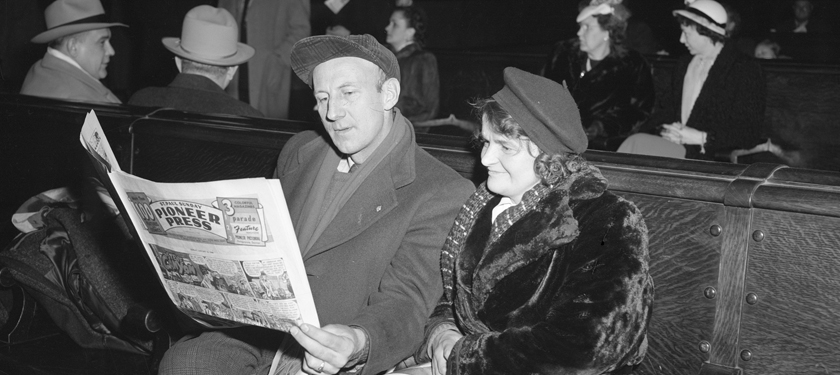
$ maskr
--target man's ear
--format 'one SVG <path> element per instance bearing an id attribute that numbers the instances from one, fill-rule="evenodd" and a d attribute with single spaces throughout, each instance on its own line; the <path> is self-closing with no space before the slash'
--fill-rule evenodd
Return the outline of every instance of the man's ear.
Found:
<path id="1" fill-rule="evenodd" d="M 74 35 L 72 36 L 68 36 L 66 40 L 64 41 L 64 45 L 65 51 L 62 51 L 75 60 L 76 57 L 78 57 L 78 51 L 79 39 Z"/>
<path id="2" fill-rule="evenodd" d="M 416 31 L 416 29 L 412 27 L 406 29 L 406 34 L 407 40 L 408 40 L 413 42 Z"/>
<path id="3" fill-rule="evenodd" d="M 387 111 L 392 109 L 397 103 L 399 98 L 400 90 L 400 84 L 397 79 L 392 77 L 387 79 L 382 86 L 382 90 L 384 109 Z"/>

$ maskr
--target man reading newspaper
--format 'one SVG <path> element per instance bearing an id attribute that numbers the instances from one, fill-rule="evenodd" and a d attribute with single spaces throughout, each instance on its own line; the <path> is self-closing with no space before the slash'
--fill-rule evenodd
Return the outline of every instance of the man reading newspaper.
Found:
<path id="1" fill-rule="evenodd" d="M 181 340 L 167 352 L 161 365 L 160 374 L 268 374 L 270 367 L 274 374 L 334 374 L 344 372 L 374 374 L 383 372 L 410 355 L 423 335 L 424 322 L 442 291 L 439 263 L 440 249 L 460 207 L 474 189 L 472 184 L 417 146 L 412 126 L 395 107 L 400 93 L 398 62 L 393 54 L 369 35 L 356 36 L 314 36 L 295 43 L 291 57 L 294 72 L 313 88 L 318 111 L 328 136 L 306 131 L 295 136 L 283 147 L 274 176 L 281 180 L 322 327 L 303 324 L 287 333 L 256 328 L 232 329 L 208 332 Z"/>

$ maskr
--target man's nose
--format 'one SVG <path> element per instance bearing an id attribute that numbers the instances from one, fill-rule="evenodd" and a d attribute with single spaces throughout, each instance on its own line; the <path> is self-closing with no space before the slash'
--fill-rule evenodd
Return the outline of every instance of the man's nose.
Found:
<path id="1" fill-rule="evenodd" d="M 106 42 L 105 45 L 106 51 L 106 55 L 111 56 L 115 55 L 115 51 L 111 45 L 110 42 Z"/>
<path id="2" fill-rule="evenodd" d="M 341 104 L 338 99 L 328 99 L 326 115 L 327 119 L 331 121 L 335 121 L 344 117 L 345 112 Z"/>

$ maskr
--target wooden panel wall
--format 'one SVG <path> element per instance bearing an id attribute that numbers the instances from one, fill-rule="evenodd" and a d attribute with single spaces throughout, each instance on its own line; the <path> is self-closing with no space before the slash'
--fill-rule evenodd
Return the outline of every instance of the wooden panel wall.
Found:
<path id="1" fill-rule="evenodd" d="M 755 294 L 755 298 L 749 297 L 739 301 L 743 308 L 739 350 L 739 362 L 746 374 L 833 374 L 840 372 L 840 287 L 840 218 L 758 209 L 754 213 L 752 230 L 762 232 L 750 237 L 749 252 L 749 267 L 746 274 L 745 295 Z"/>

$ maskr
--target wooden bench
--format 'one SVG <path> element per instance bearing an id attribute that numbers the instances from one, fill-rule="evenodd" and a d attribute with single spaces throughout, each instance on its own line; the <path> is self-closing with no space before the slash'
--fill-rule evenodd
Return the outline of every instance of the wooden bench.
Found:
<path id="1" fill-rule="evenodd" d="M 645 216 L 650 236 L 651 269 L 656 285 L 655 308 L 649 333 L 650 351 L 638 374 L 805 374 L 840 372 L 840 349 L 835 345 L 840 333 L 840 237 L 840 174 L 766 164 L 740 165 L 668 159 L 589 151 L 585 157 L 599 167 L 609 180 L 611 190 L 636 203 Z M 165 110 L 145 117 L 131 107 L 98 114 L 113 145 L 122 151 L 122 157 L 138 176 L 160 181 L 201 181 L 226 178 L 270 176 L 281 147 L 294 133 L 307 128 L 319 128 L 318 124 L 191 115 Z M 476 184 L 486 178 L 467 139 L 419 133 L 417 143 Z M 18 114 L 33 107 L 19 102 L 14 117 L 47 127 L 36 110 Z M 60 109 L 46 114 L 48 119 L 64 119 Z M 64 115 L 76 121 L 73 107 Z M 7 117 L 10 106 L 0 107 L 0 113 Z M 66 142 L 78 144 L 77 134 Z"/>
<path id="2" fill-rule="evenodd" d="M 840 106 L 835 105 L 840 101 L 840 68 L 835 64 L 802 63 L 789 60 L 761 60 L 761 64 L 764 70 L 768 88 L 767 107 L 765 114 L 765 135 L 788 150 L 796 151 L 795 159 L 790 165 L 803 168 L 840 171 L 840 155 L 836 152 L 840 147 L 840 131 L 837 125 L 840 121 Z M 544 63 L 548 52 L 548 47 L 543 53 L 527 52 L 489 52 L 436 50 L 441 80 L 441 103 L 440 118 L 453 114 L 459 118 L 471 118 L 471 110 L 467 102 L 476 97 L 488 97 L 503 87 L 504 83 L 501 73 L 505 67 L 511 66 L 538 74 Z M 677 60 L 673 57 L 648 56 L 653 72 L 655 89 L 658 101 L 669 92 L 672 72 Z M 751 160 L 745 158 L 744 162 L 748 164 Z"/>
<path id="3" fill-rule="evenodd" d="M 840 230 L 840 174 L 797 169 L 771 164 L 739 165 L 678 160 L 589 151 L 585 156 L 601 169 L 610 182 L 610 189 L 636 203 L 644 213 L 650 233 L 651 268 L 656 284 L 656 300 L 650 334 L 650 352 L 639 373 L 654 374 L 800 374 L 840 371 L 840 349 L 831 344 L 840 336 Z M 226 177 L 269 176 L 282 144 L 303 124 L 285 122 L 279 129 L 248 125 L 248 120 L 223 126 L 187 120 L 149 119 L 136 122 L 131 131 L 139 151 L 135 155 L 135 172 L 142 176 L 177 181 L 191 180 L 185 170 L 201 179 L 216 174 Z M 463 138 L 418 134 L 418 143 L 473 182 L 484 181 L 485 175 L 477 165 L 475 152 Z M 162 138 L 173 138 L 176 144 L 191 139 L 201 157 L 188 158 L 176 167 L 162 167 L 156 153 L 168 154 L 170 149 L 154 150 Z M 151 157 L 157 167 L 146 164 Z M 240 160 L 236 155 L 250 155 Z"/>

